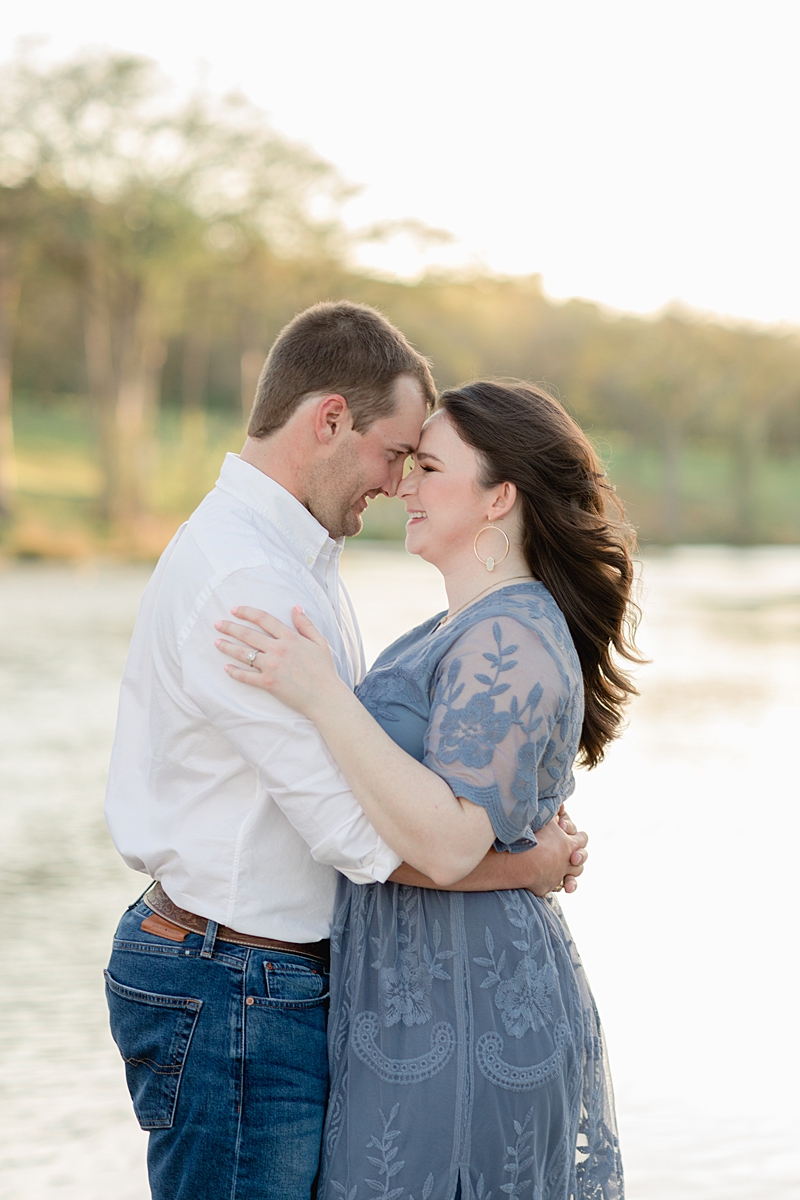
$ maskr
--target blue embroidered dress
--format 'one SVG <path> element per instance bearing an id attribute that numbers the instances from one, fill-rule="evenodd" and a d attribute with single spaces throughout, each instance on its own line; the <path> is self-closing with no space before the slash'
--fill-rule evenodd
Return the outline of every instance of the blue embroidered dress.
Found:
<path id="1" fill-rule="evenodd" d="M 318 1197 L 325 1200 L 453 1200 L 460 1182 L 462 1200 L 622 1200 L 623 1186 L 611 1091 L 599 1020 L 577 953 L 557 902 L 523 891 L 452 893 L 391 884 L 359 886 L 341 878 L 333 933 L 329 1038 L 331 1087 Z M 396 743 L 447 781 L 455 793 L 485 807 L 492 821 L 498 849 L 525 850 L 574 789 L 572 769 L 582 724 L 583 696 L 580 665 L 564 618 L 543 584 L 523 581 L 492 593 L 440 627 L 441 614 L 408 633 L 382 654 L 358 690 L 359 697 Z"/>

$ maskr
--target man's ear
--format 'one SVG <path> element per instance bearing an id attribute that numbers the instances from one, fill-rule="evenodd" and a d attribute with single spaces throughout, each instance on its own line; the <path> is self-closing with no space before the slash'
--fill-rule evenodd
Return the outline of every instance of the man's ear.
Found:
<path id="1" fill-rule="evenodd" d="M 331 444 L 335 439 L 352 426 L 352 420 L 346 399 L 339 394 L 333 393 L 322 396 L 317 403 L 314 413 L 314 432 L 319 442 L 326 445 Z"/>

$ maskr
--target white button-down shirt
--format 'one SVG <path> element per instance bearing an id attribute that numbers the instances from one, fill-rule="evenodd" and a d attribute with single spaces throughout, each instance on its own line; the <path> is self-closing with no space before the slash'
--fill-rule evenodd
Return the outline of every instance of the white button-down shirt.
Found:
<path id="1" fill-rule="evenodd" d="M 402 860 L 376 835 L 314 725 L 264 692 L 228 678 L 213 625 L 239 603 L 263 608 L 291 626 L 291 608 L 299 602 L 332 646 L 339 674 L 352 688 L 363 673 L 363 652 L 354 612 L 338 573 L 341 547 L 292 495 L 256 468 L 229 453 L 215 487 L 165 550 L 144 594 L 121 687 L 120 706 L 106 801 L 106 817 L 113 841 L 129 866 L 158 879 L 177 905 L 245 933 L 299 942 L 312 942 L 329 935 L 337 869 L 358 883 L 384 882 Z"/>

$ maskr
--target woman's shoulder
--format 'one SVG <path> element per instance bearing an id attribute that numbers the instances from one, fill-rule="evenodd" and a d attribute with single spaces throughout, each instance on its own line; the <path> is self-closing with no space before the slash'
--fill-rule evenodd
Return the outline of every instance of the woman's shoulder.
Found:
<path id="1" fill-rule="evenodd" d="M 577 666 L 577 658 L 566 621 L 548 589 L 539 581 L 531 580 L 508 585 L 482 598 L 448 621 L 443 621 L 445 613 L 437 613 L 398 638 L 377 657 L 367 676 L 368 680 L 399 670 L 414 677 L 435 674 L 440 663 L 456 654 L 472 651 L 481 654 L 493 654 L 498 638 L 521 641 L 528 652 L 542 652 L 555 659 L 566 659 L 570 666 Z"/>
<path id="2" fill-rule="evenodd" d="M 557 663 L 568 676 L 580 675 L 580 667 L 573 641 L 565 618 L 549 590 L 541 581 L 532 580 L 509 585 L 490 594 L 468 608 L 450 623 L 449 656 L 466 650 L 481 651 L 485 656 L 496 653 L 495 646 L 510 641 L 517 642 L 525 655 L 544 655 Z"/>
<path id="3" fill-rule="evenodd" d="M 537 579 L 511 584 L 491 593 L 466 609 L 451 622 L 452 629 L 460 632 L 478 628 L 492 636 L 492 623 L 499 618 L 507 618 L 547 636 L 557 630 L 570 636 L 567 624 L 561 611 L 547 587 Z"/>

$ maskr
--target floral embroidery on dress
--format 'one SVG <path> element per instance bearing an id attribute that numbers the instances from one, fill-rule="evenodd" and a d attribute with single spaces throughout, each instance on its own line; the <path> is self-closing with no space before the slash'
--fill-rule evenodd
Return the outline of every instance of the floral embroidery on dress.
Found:
<path id="1" fill-rule="evenodd" d="M 459 762 L 467 768 L 482 770 L 491 764 L 498 749 L 515 726 L 526 738 L 516 751 L 516 770 L 509 793 L 517 805 L 510 819 L 515 822 L 524 815 L 527 826 L 531 808 L 537 804 L 542 772 L 555 781 L 561 780 L 570 759 L 569 751 L 565 746 L 560 751 L 548 730 L 541 708 L 546 692 L 539 681 L 530 687 L 523 704 L 516 695 L 511 695 L 508 710 L 497 711 L 495 700 L 511 688 L 511 684 L 501 680 L 501 675 L 518 667 L 519 661 L 512 657 L 520 648 L 515 643 L 504 647 L 500 624 L 496 620 L 491 628 L 497 652 L 484 652 L 483 656 L 494 669 L 492 676 L 478 671 L 473 677 L 486 689 L 473 694 L 461 708 L 456 706 L 466 684 L 459 680 L 463 665 L 462 657 L 454 658 L 449 664 L 446 681 L 436 699 L 446 710 L 440 722 L 436 758 L 445 766 Z M 562 733 L 565 715 L 562 711 L 554 720 L 555 727 Z M 467 798 L 484 804 L 473 788 Z M 549 811 L 538 826 L 549 816 Z"/>
<path id="2" fill-rule="evenodd" d="M 523 1123 L 514 1120 L 514 1129 L 517 1136 L 514 1145 L 506 1147 L 506 1161 L 502 1170 L 511 1175 L 511 1181 L 501 1189 L 513 1200 L 518 1200 L 522 1195 L 523 1188 L 530 1187 L 532 1180 L 521 1180 L 519 1176 L 533 1164 L 535 1155 L 530 1152 L 529 1143 L 533 1136 L 533 1130 L 529 1128 L 534 1109 L 530 1108 Z M 536 1187 L 533 1194 L 533 1200 L 539 1200 L 540 1190 Z"/>
<path id="3" fill-rule="evenodd" d="M 441 950 L 442 931 L 438 920 L 433 923 L 433 954 L 426 942 L 422 948 L 424 961 L 420 961 L 416 929 L 418 924 L 419 894 L 415 888 L 400 887 L 397 917 L 398 930 L 396 937 L 398 952 L 394 966 L 384 966 L 384 960 L 388 950 L 388 940 L 372 937 L 378 956 L 372 965 L 379 975 L 379 1009 L 383 1026 L 390 1027 L 401 1021 L 406 1026 L 424 1024 L 432 1017 L 431 991 L 434 978 L 447 981 L 451 977 L 441 964 L 455 953 L 451 950 Z"/>
<path id="4" fill-rule="evenodd" d="M 433 978 L 426 964 L 420 964 L 416 951 L 406 950 L 399 953 L 395 966 L 391 968 L 381 968 L 379 972 L 379 1005 L 383 1024 L 389 1027 L 401 1021 L 407 1026 L 423 1024 L 432 1017 L 430 995 Z"/>
<path id="5" fill-rule="evenodd" d="M 518 965 L 514 977 L 500 984 L 495 995 L 495 1001 L 507 1032 L 514 1037 L 521 1038 L 529 1028 L 536 1031 L 544 1027 L 545 1023 L 552 1018 L 552 1006 L 549 997 L 555 986 L 554 973 L 551 964 L 547 963 L 540 967 L 533 957 L 524 956 Z M 541 942 L 534 949 L 539 950 Z"/>
<path id="6" fill-rule="evenodd" d="M 464 683 L 457 683 L 462 664 L 459 658 L 453 660 L 448 668 L 447 688 L 442 699 L 448 710 L 441 723 L 438 756 L 443 763 L 462 762 L 464 766 L 481 768 L 487 766 L 493 758 L 495 746 L 505 739 L 513 719 L 509 712 L 495 712 L 495 698 L 509 690 L 509 683 L 497 683 L 501 674 L 517 666 L 516 660 L 502 662 L 518 649 L 515 644 L 502 649 L 502 636 L 499 623 L 494 621 L 493 634 L 497 647 L 497 654 L 485 652 L 483 656 L 495 667 L 494 679 L 483 673 L 475 674 L 476 681 L 487 686 L 487 691 L 474 694 L 462 710 L 454 707 L 464 688 Z"/>
<path id="7" fill-rule="evenodd" d="M 380 1116 L 383 1126 L 381 1138 L 374 1135 L 370 1138 L 367 1148 L 377 1150 L 380 1156 L 368 1155 L 368 1161 L 377 1168 L 382 1179 L 369 1179 L 365 1181 L 375 1194 L 385 1200 L 395 1200 L 405 1189 L 401 1187 L 391 1188 L 391 1180 L 404 1168 L 405 1162 L 396 1158 L 398 1150 L 393 1143 L 400 1135 L 400 1130 L 390 1128 L 398 1113 L 400 1106 L 398 1102 L 392 1109 L 387 1120 L 382 1110 Z"/>
<path id="8" fill-rule="evenodd" d="M 512 941 L 513 946 L 524 953 L 511 979 L 503 979 L 506 962 L 506 950 L 502 951 L 499 960 L 495 958 L 493 934 L 487 925 L 485 932 L 485 941 L 489 957 L 475 957 L 473 962 L 489 970 L 480 986 L 484 989 L 496 986 L 495 1003 L 507 1032 L 513 1037 L 520 1038 L 529 1030 L 537 1032 L 553 1021 L 553 1011 L 550 997 L 555 988 L 556 982 L 553 964 L 544 953 L 544 942 L 541 937 L 533 941 L 540 928 L 536 916 L 528 913 L 515 892 L 502 893 L 502 901 L 511 925 L 524 931 L 527 936 Z M 545 958 L 541 963 L 536 956 Z"/>
<path id="9" fill-rule="evenodd" d="M 539 757 L 539 748 L 537 743 L 527 742 L 520 749 L 518 753 L 518 768 L 512 786 L 512 793 L 517 801 L 526 802 L 535 800 L 538 786 Z"/>
<path id="10" fill-rule="evenodd" d="M 398 667 L 379 670 L 373 670 L 355 690 L 356 695 L 366 704 L 374 715 L 384 721 L 395 722 L 399 720 L 397 713 L 389 705 L 394 704 L 417 706 L 424 704 L 424 695 L 415 672 L 411 672 Z"/>
<path id="11" fill-rule="evenodd" d="M 367 1156 L 367 1160 L 377 1171 L 380 1179 L 365 1179 L 365 1183 L 380 1200 L 397 1200 L 405 1191 L 404 1187 L 393 1187 L 391 1181 L 405 1168 L 405 1160 L 397 1160 L 398 1148 L 393 1144 L 402 1132 L 398 1129 L 390 1129 L 397 1116 L 401 1105 L 397 1102 L 392 1109 L 388 1119 L 380 1109 L 379 1114 L 383 1128 L 380 1136 L 372 1135 L 367 1145 L 367 1150 L 373 1150 L 377 1153 Z M 341 1183 L 332 1181 L 331 1185 L 335 1192 L 346 1200 L 357 1200 L 358 1185 L 350 1189 Z M 421 1200 L 429 1200 L 435 1184 L 434 1175 L 429 1172 L 422 1186 Z M 409 1195 L 407 1200 L 414 1200 L 414 1195 Z"/>
<path id="12" fill-rule="evenodd" d="M 494 747 L 506 737 L 512 720 L 508 712 L 495 713 L 494 700 L 489 694 L 479 693 L 472 696 L 463 709 L 450 708 L 442 720 L 439 756 L 442 762 L 451 763 L 458 760 L 468 767 L 484 767 L 491 762 L 494 752 Z M 450 674 L 457 676 L 461 666 L 460 660 L 454 660 L 450 667 Z"/>

